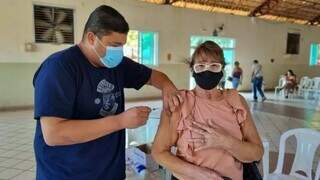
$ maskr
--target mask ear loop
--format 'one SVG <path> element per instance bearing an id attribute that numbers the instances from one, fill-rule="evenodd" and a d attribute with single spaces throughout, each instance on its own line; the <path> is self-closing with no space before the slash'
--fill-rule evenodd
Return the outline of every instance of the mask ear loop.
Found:
<path id="1" fill-rule="evenodd" d="M 106 47 L 105 47 L 97 36 L 95 34 L 95 38 L 101 46 L 102 46 L 106 49 L 108 48 Z M 98 54 L 98 53 L 95 47 L 92 47 L 93 50 L 100 60 L 103 58 Z"/>
<path id="2" fill-rule="evenodd" d="M 100 39 L 96 36 L 95 35 L 96 40 L 100 43 L 99 44 L 105 48 L 107 47 L 105 46 L 104 46 Z"/>

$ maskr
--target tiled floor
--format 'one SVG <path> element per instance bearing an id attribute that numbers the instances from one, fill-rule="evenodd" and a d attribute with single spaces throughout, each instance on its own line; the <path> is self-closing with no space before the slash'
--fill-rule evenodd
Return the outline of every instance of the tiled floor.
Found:
<path id="1" fill-rule="evenodd" d="M 32 117 L 32 111 L 19 111 L 15 112 L 0 112 L 0 180 L 8 179 L 13 180 L 32 180 L 35 176 L 35 164 L 33 152 L 33 138 L 35 122 Z M 284 132 L 293 128 L 306 127 L 320 130 L 320 112 L 315 111 L 316 101 L 299 99 L 298 98 L 286 99 L 275 97 L 271 93 L 267 94 L 268 100 L 263 103 L 258 102 L 258 103 L 251 102 L 251 95 L 247 93 L 242 94 L 247 98 L 253 114 L 257 128 L 262 138 L 267 139 L 270 143 L 270 151 L 278 151 L 279 141 L 280 135 Z M 154 135 L 159 114 L 159 110 L 155 110 L 150 117 L 151 121 L 147 124 L 151 129 L 144 127 L 137 131 L 139 131 L 140 136 L 132 138 L 129 134 L 129 139 L 137 138 L 143 141 L 149 141 Z M 147 105 L 151 107 L 161 107 L 161 101 L 152 101 L 148 102 L 127 103 L 127 107 L 139 105 Z M 295 149 L 295 139 L 289 139 L 288 143 L 287 152 L 294 153 Z M 163 179 L 156 175 L 151 175 L 149 179 Z M 138 179 L 129 175 L 129 179 Z M 318 152 L 316 163 L 319 159 L 319 154 Z M 145 132 L 147 128 L 149 132 Z"/>

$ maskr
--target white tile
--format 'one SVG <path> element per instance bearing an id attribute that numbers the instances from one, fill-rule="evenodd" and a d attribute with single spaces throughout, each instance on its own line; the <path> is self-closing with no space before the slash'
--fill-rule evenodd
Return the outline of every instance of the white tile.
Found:
<path id="1" fill-rule="evenodd" d="M 35 163 L 32 161 L 23 161 L 19 163 L 14 166 L 13 167 L 13 168 L 18 169 L 25 170 L 29 170 L 35 166 Z"/>
<path id="2" fill-rule="evenodd" d="M 4 171 L 0 172 L 0 179 L 9 179 L 14 177 L 22 173 L 23 171 L 24 170 L 10 169 L 5 169 Z"/>
<path id="3" fill-rule="evenodd" d="M 26 160 L 31 158 L 35 155 L 33 153 L 29 152 L 22 152 L 20 153 L 19 153 L 12 157 L 12 158 Z"/>
<path id="4" fill-rule="evenodd" d="M 35 178 L 35 172 L 30 171 L 26 171 L 22 173 L 10 180 L 34 180 Z"/>
<path id="5" fill-rule="evenodd" d="M 16 165 L 21 162 L 22 162 L 22 160 L 12 159 L 8 159 L 8 160 L 1 162 L 0 163 L 0 167 L 8 167 L 6 168 L 12 167 Z"/>
<path id="6" fill-rule="evenodd" d="M 0 167 L 0 172 L 5 171 L 3 170 L 8 169 L 4 167 Z"/>
<path id="7" fill-rule="evenodd" d="M 0 162 L 2 162 L 8 160 L 10 158 L 0 157 Z"/>
<path id="8" fill-rule="evenodd" d="M 0 157 L 9 157 L 7 158 L 13 157 L 18 154 L 22 152 L 21 151 L 9 150 L 7 152 L 0 154 Z"/>

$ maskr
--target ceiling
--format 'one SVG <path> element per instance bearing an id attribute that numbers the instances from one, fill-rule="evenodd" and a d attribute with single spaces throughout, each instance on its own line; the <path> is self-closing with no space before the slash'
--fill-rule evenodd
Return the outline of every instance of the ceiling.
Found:
<path id="1" fill-rule="evenodd" d="M 270 20 L 276 21 L 293 23 L 311 25 L 315 26 L 320 26 L 320 0 L 140 0 L 142 1 L 164 5 L 170 5 L 175 7 L 188 8 L 213 12 L 226 13 L 236 15 L 254 17 Z"/>

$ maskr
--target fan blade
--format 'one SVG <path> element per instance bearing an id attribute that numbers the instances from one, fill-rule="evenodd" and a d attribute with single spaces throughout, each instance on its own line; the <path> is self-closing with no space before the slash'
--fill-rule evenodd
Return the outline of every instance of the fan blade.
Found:
<path id="1" fill-rule="evenodd" d="M 43 9 L 42 11 L 46 17 L 49 21 L 49 22 L 53 22 L 53 17 L 52 12 L 48 9 Z"/>
<path id="2" fill-rule="evenodd" d="M 64 42 L 64 37 L 62 33 L 62 32 L 57 30 L 56 32 L 55 30 L 55 34 L 56 42 L 60 44 Z"/>
<path id="3" fill-rule="evenodd" d="M 41 36 L 42 39 L 45 40 L 49 41 L 51 38 L 53 34 L 54 30 L 51 28 L 50 28 L 44 32 Z"/>
<path id="4" fill-rule="evenodd" d="M 55 23 L 58 24 L 62 23 L 65 19 L 66 17 L 66 13 L 62 11 L 58 11 L 56 16 Z"/>
<path id="5" fill-rule="evenodd" d="M 35 23 L 38 28 L 39 26 L 42 27 L 51 28 L 52 26 L 52 24 L 48 22 L 41 20 L 36 20 Z"/>
<path id="6" fill-rule="evenodd" d="M 57 28 L 65 32 L 69 32 L 69 33 L 73 32 L 73 29 L 71 25 L 65 24 L 59 24 L 61 25 L 57 25 Z"/>

